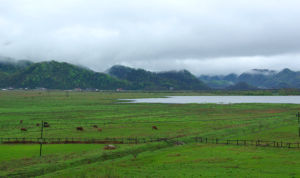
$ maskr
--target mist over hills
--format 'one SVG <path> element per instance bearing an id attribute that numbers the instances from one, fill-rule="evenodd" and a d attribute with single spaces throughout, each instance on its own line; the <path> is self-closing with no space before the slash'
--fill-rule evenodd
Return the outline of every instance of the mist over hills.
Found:
<path id="1" fill-rule="evenodd" d="M 129 90 L 205 90 L 210 89 L 206 85 L 189 72 L 185 70 L 181 71 L 175 71 L 155 73 L 140 69 L 135 69 L 123 66 L 114 66 L 108 70 L 108 73 L 104 73 L 96 72 L 86 68 L 63 62 L 50 61 L 46 62 L 33 63 L 29 61 L 0 61 L 0 87 L 3 88 L 9 87 L 18 88 L 37 88 L 60 89 L 88 88 L 92 89 L 109 90 L 114 90 L 118 88 Z"/>
<path id="2" fill-rule="evenodd" d="M 240 82 L 244 82 L 248 84 L 249 85 L 254 86 L 261 89 L 270 89 L 293 88 L 300 88 L 300 72 L 293 71 L 289 69 L 286 68 L 281 71 L 278 72 L 273 70 L 263 69 L 254 69 L 250 71 L 246 72 L 245 72 L 239 75 L 235 74 L 223 75 L 210 76 L 206 75 L 202 75 L 198 77 L 201 80 L 205 83 L 212 88 L 219 89 L 224 89 L 232 85 L 234 85 Z"/>

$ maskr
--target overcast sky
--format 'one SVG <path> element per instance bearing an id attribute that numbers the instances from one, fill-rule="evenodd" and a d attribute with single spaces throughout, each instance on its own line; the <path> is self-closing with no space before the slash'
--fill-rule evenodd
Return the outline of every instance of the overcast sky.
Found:
<path id="1" fill-rule="evenodd" d="M 196 74 L 226 74 L 232 72 L 238 73 L 255 68 L 268 68 L 278 70 L 288 67 L 294 70 L 300 70 L 300 0 L 294 0 L 179 0 L 71 0 L 0 0 L 0 55 L 20 59 L 30 59 L 36 61 L 53 60 L 70 62 L 86 66 L 98 71 L 103 71 L 115 64 L 121 64 L 156 71 L 179 69 L 185 68 Z"/>

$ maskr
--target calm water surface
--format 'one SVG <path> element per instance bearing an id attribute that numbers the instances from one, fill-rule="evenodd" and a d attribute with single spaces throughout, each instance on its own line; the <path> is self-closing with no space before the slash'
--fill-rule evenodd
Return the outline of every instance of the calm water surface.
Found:
<path id="1" fill-rule="evenodd" d="M 201 104 L 206 103 L 226 104 L 245 103 L 277 103 L 296 104 L 300 104 L 300 96 L 169 96 L 166 98 L 151 98 L 131 99 L 127 99 L 132 103 L 163 103 L 178 104 L 197 103 Z"/>

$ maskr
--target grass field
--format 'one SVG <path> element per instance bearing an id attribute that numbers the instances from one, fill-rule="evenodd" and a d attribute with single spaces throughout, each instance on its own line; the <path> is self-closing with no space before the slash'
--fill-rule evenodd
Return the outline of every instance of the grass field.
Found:
<path id="1" fill-rule="evenodd" d="M 43 120 L 50 124 L 50 128 L 44 128 L 44 137 L 69 138 L 129 138 L 175 137 L 179 136 L 184 145 L 178 146 L 169 142 L 138 144 L 118 145 L 117 149 L 112 151 L 103 150 L 104 145 L 94 144 L 43 144 L 43 156 L 39 158 L 39 145 L 32 144 L 20 145 L 0 144 L 0 176 L 17 177 L 31 176 L 60 177 L 160 177 L 233 177 L 298 177 L 300 150 L 283 148 L 268 148 L 247 146 L 218 145 L 195 143 L 191 142 L 189 138 L 195 136 L 225 139 L 238 139 L 269 140 L 291 142 L 299 142 L 297 120 L 295 116 L 300 109 L 300 105 L 286 104 L 231 104 L 227 105 L 207 104 L 142 104 L 126 103 L 117 99 L 164 97 L 172 95 L 211 95 L 211 93 L 181 93 L 111 92 L 75 92 L 53 91 L 2 91 L 0 95 L 0 137 L 40 138 L 40 126 L 35 125 Z M 102 133 L 92 126 L 95 125 L 102 129 Z M 83 132 L 75 129 L 79 126 L 84 128 Z M 158 126 L 158 130 L 152 130 L 153 125 Z M 20 131 L 24 127 L 28 131 Z"/>

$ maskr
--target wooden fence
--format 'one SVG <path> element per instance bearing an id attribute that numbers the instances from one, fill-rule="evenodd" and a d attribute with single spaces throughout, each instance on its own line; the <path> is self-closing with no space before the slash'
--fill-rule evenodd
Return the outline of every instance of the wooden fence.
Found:
<path id="1" fill-rule="evenodd" d="M 48 144 L 77 144 L 75 143 L 82 144 L 131 144 L 137 144 L 153 142 L 158 142 L 171 140 L 173 138 L 104 138 L 100 139 L 92 138 L 41 138 L 0 138 L 0 143 L 3 144 L 41 144 L 39 143 Z"/>
<path id="2" fill-rule="evenodd" d="M 43 139 L 37 138 L 0 138 L 0 144 L 41 144 L 39 143 L 48 144 L 138 144 L 156 142 L 160 142 L 164 141 L 167 142 L 171 141 L 173 142 L 184 141 L 183 137 L 176 136 L 178 137 L 167 138 L 165 137 L 150 138 L 152 137 L 146 138 L 89 138 L 41 138 Z M 288 148 L 300 148 L 300 142 L 289 142 L 275 141 L 253 140 L 243 140 L 235 139 L 237 140 L 223 139 L 215 139 L 203 137 L 192 137 L 192 142 L 208 144 L 236 145 L 245 146 L 256 146 L 265 147 Z"/>
<path id="3" fill-rule="evenodd" d="M 208 138 L 202 137 L 193 137 L 194 141 L 198 143 L 217 144 L 230 145 L 234 145 L 253 146 L 269 147 L 284 148 L 300 148 L 300 142 L 293 143 L 293 142 L 272 141 L 256 140 L 238 140 L 240 139 L 234 140 L 227 140 L 223 139 L 221 140 L 217 138 L 215 139 Z"/>

